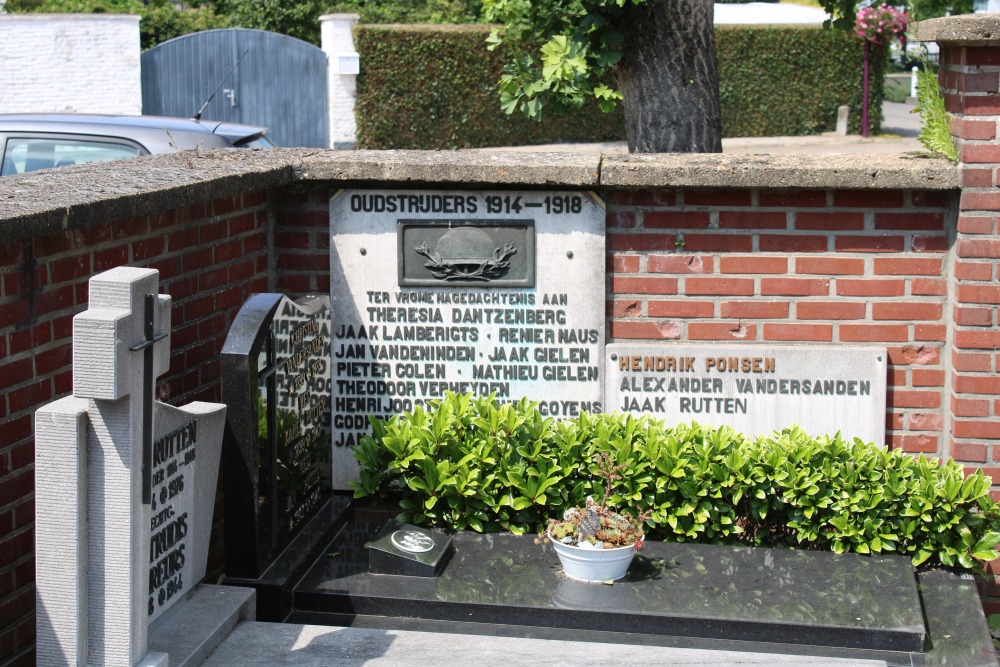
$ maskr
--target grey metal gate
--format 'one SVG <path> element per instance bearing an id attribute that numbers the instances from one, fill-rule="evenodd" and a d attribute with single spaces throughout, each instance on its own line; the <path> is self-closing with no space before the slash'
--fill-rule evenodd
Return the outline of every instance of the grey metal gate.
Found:
<path id="1" fill-rule="evenodd" d="M 182 117 L 192 117 L 221 83 L 222 88 L 201 114 L 206 119 L 269 127 L 269 136 L 279 145 L 289 147 L 329 147 L 327 57 L 321 49 L 295 38 L 271 32 L 238 28 L 199 32 L 169 40 L 144 52 L 141 57 L 143 114 Z"/>

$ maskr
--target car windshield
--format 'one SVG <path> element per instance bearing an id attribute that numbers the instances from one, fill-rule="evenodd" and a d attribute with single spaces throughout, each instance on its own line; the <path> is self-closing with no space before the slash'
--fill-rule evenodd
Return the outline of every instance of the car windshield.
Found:
<path id="1" fill-rule="evenodd" d="M 141 152 L 138 147 L 127 144 L 87 139 L 43 138 L 28 138 L 10 137 L 7 142 L 7 146 L 0 169 L 0 176 L 29 172 L 41 169 L 93 162 L 107 161 L 138 156 Z"/>
<path id="2" fill-rule="evenodd" d="M 278 146 L 265 135 L 259 135 L 247 141 L 238 141 L 234 143 L 234 146 L 242 148 L 273 148 Z"/>

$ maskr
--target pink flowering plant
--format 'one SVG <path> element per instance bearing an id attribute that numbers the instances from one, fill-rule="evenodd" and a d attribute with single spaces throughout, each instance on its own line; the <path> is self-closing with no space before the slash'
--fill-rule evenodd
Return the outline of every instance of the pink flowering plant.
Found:
<path id="1" fill-rule="evenodd" d="M 855 27 L 855 32 L 864 39 L 875 44 L 884 44 L 905 33 L 907 27 L 910 21 L 910 17 L 906 12 L 884 4 L 877 6 L 869 6 L 863 7 L 857 12 Z"/>

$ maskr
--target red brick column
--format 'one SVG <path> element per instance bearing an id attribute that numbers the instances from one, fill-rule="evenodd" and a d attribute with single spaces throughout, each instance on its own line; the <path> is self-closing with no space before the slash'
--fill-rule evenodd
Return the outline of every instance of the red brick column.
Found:
<path id="1" fill-rule="evenodd" d="M 994 497 L 1000 499 L 996 486 L 1000 481 L 1000 321 L 997 314 L 1000 303 L 1000 225 L 1000 143 L 997 130 L 1000 119 L 1000 14 L 986 14 L 935 19 L 917 25 L 917 38 L 940 43 L 939 79 L 951 119 L 951 132 L 959 152 L 960 183 L 962 187 L 952 259 L 952 280 L 950 324 L 951 350 L 948 404 L 950 443 L 948 454 L 971 469 L 982 467 L 994 480 Z M 979 581 L 986 613 L 1000 613 L 1000 566 L 997 562 L 987 565 L 990 576 Z"/>
<path id="2" fill-rule="evenodd" d="M 959 151 L 961 193 L 956 235 L 952 255 L 951 350 L 948 405 L 950 440 L 948 454 L 972 467 L 985 467 L 997 482 L 1000 478 L 1000 326 L 997 313 L 1000 302 L 1000 277 L 997 266 L 1000 255 L 1000 229 L 997 222 L 1000 211 L 1000 143 L 997 138 L 1000 110 L 1000 14 L 956 17 L 928 21 L 918 25 L 918 38 L 938 41 L 941 48 L 939 79 L 952 120 L 951 131 Z"/>

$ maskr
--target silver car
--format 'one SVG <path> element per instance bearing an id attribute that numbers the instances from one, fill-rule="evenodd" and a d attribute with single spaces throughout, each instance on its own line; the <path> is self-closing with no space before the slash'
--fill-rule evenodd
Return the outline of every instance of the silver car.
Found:
<path id="1" fill-rule="evenodd" d="M 272 147 L 276 145 L 266 137 L 266 128 L 213 121 L 147 116 L 90 115 L 80 114 L 0 114 L 0 176 L 4 176 L 75 164 L 122 159 L 144 155 L 200 148 L 241 147 Z"/>

